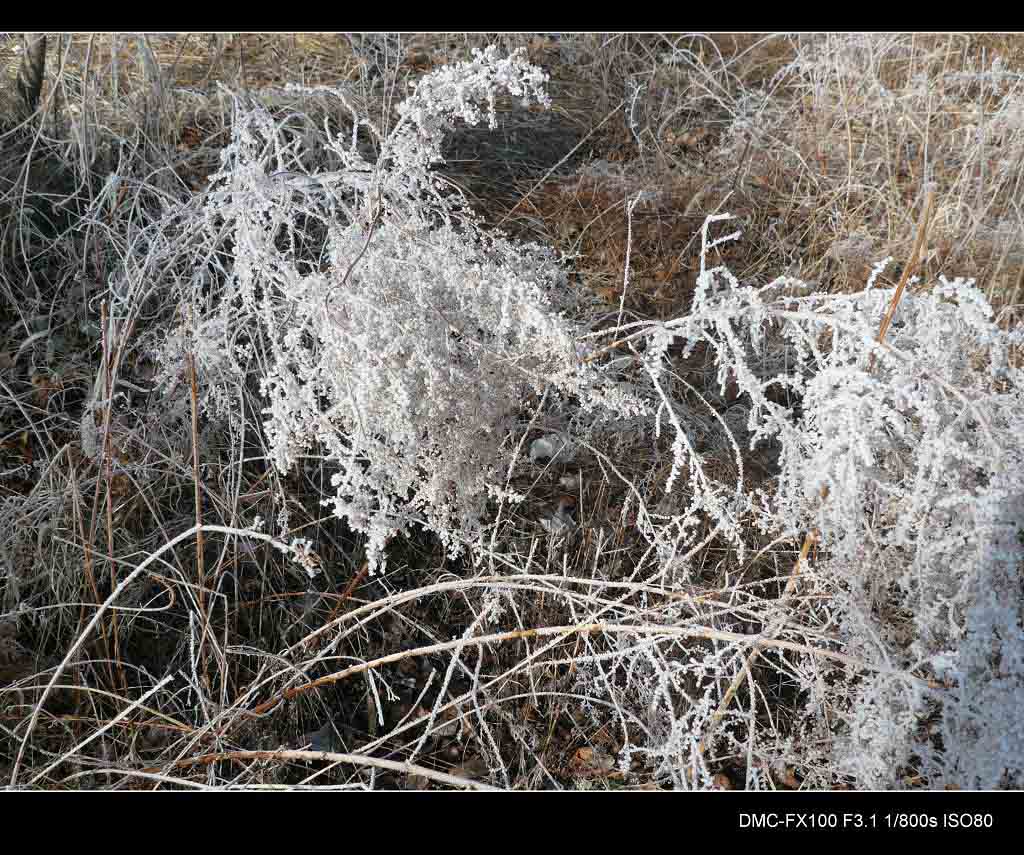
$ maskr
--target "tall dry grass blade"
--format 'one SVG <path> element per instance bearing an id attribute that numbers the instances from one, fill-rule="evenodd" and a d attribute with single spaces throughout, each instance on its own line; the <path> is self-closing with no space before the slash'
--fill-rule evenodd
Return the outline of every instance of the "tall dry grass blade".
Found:
<path id="1" fill-rule="evenodd" d="M 29 114 L 36 112 L 45 74 L 45 64 L 46 38 L 45 34 L 31 33 L 25 36 L 24 54 L 18 68 L 16 87 L 25 111 Z"/>
<path id="2" fill-rule="evenodd" d="M 889 307 L 881 323 L 877 338 L 878 343 L 882 343 L 893 318 L 908 282 L 920 262 L 921 254 L 930 224 L 935 204 L 935 185 L 930 185 L 927 190 L 926 198 L 918 224 L 916 237 L 912 252 L 906 264 Z"/>

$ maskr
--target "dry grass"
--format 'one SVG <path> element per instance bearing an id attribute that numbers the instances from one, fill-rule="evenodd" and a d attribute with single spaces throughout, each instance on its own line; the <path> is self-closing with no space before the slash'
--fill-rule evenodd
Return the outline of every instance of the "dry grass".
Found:
<path id="1" fill-rule="evenodd" d="M 75 34 L 50 40 L 42 114 L 5 131 L 0 167 L 0 471 L 0 776 L 23 786 L 54 788 L 299 787 L 377 788 L 418 786 L 629 787 L 668 780 L 640 761 L 624 771 L 611 759 L 649 727 L 638 712 L 651 698 L 627 688 L 614 651 L 653 644 L 678 660 L 737 631 L 756 631 L 768 603 L 792 595 L 790 571 L 801 547 L 751 534 L 746 564 L 724 543 L 708 541 L 697 573 L 683 580 L 664 572 L 637 531 L 638 495 L 653 509 L 672 456 L 665 441 L 614 469 L 615 439 L 568 466 L 534 467 L 513 486 L 531 498 L 502 521 L 492 554 L 480 567 L 450 562 L 428 536 L 394 544 L 388 575 L 366 577 L 359 539 L 318 505 L 330 476 L 318 460 L 282 479 L 264 459 L 255 390 L 229 427 L 202 423 L 193 405 L 172 418 L 152 393 L 148 349 L 177 311 L 138 278 L 114 276 L 164 204 L 200 193 L 229 134 L 231 90 L 248 90 L 283 114 L 296 105 L 318 121 L 345 121 L 311 97 L 284 93 L 286 83 L 346 85 L 373 116 L 384 116 L 414 77 L 490 41 L 488 35 L 411 34 L 375 53 L 339 35 L 129 36 Z M 468 130 L 449 141 L 445 171 L 492 224 L 571 254 L 574 275 L 594 296 L 594 324 L 677 317 L 690 306 L 704 217 L 726 209 L 740 218 L 745 238 L 723 246 L 720 259 L 745 281 L 764 282 L 787 271 L 827 290 L 857 290 L 880 257 L 910 258 L 927 188 L 934 185 L 936 208 L 919 273 L 924 282 L 940 272 L 977 276 L 1009 324 L 1018 323 L 1024 271 L 1024 37 L 1017 35 L 792 36 L 548 35 L 495 35 L 506 50 L 522 46 L 550 72 L 554 109 L 545 114 L 506 111 L 497 133 Z M 755 690 L 783 740 L 799 708 L 777 649 L 725 676 L 692 675 L 689 692 L 747 708 Z M 311 587 L 275 549 L 227 534 L 257 513 L 272 521 L 286 510 L 291 533 L 312 539 L 325 571 Z M 720 787 L 750 781 L 743 721 L 726 718 L 729 738 L 702 746 Z M 577 510 L 571 533 L 557 541 L 537 524 L 568 491 Z M 711 400 L 717 393 L 701 350 L 678 359 L 676 370 Z M 159 555 L 86 635 L 84 629 L 128 573 Z M 825 778 L 784 765 L 763 779 L 782 789 Z M 730 477 L 731 454 L 705 437 L 709 466 Z M 745 474 L 748 486 L 771 483 L 771 460 L 752 459 Z M 14 70 L 16 39 L 0 42 L 0 66 Z M 675 629 L 683 621 L 699 628 L 685 647 Z M 83 644 L 58 675 L 56 668 L 78 638 Z M 997 55 L 1007 77 L 984 76 Z M 818 606 L 795 600 L 790 619 Z"/>

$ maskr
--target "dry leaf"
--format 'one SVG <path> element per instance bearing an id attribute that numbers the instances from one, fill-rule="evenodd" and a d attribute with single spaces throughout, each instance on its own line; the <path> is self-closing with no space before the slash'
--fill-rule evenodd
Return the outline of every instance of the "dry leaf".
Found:
<path id="1" fill-rule="evenodd" d="M 772 765 L 772 774 L 778 784 L 787 789 L 800 789 L 800 782 L 796 777 L 794 767 L 788 765 L 780 760 Z"/>
<path id="2" fill-rule="evenodd" d="M 703 126 L 684 133 L 679 139 L 683 146 L 688 148 L 692 148 L 698 145 L 708 136 L 709 132 L 708 128 Z"/>
<path id="3" fill-rule="evenodd" d="M 600 748 L 585 746 L 576 751 L 570 764 L 575 773 L 587 777 L 607 777 L 615 772 L 615 760 L 607 752 Z"/>

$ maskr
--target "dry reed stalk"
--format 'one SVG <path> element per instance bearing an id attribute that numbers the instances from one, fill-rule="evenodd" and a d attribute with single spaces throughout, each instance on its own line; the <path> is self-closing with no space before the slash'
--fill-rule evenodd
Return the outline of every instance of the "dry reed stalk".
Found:
<path id="1" fill-rule="evenodd" d="M 892 299 L 880 326 L 877 338 L 878 343 L 882 343 L 904 292 L 906 285 L 919 264 L 921 253 L 927 234 L 933 212 L 935 201 L 935 186 L 929 186 L 917 229 L 915 241 L 910 257 L 906 264 Z"/>
<path id="2" fill-rule="evenodd" d="M 458 639 L 401 651 L 374 659 L 287 689 L 255 707 L 251 714 L 258 716 L 266 714 L 283 702 L 311 690 L 343 680 L 350 676 L 361 673 L 414 656 L 423 656 L 460 648 L 467 645 L 477 646 L 553 636 L 587 635 L 595 633 L 631 633 L 641 635 L 663 635 L 670 637 L 701 638 L 754 646 L 758 648 L 776 648 L 821 657 L 842 663 L 854 669 L 891 674 L 906 680 L 927 685 L 928 681 L 903 670 L 874 665 L 834 651 L 775 638 L 766 638 L 761 634 L 734 633 L 701 626 L 676 627 L 672 626 L 592 622 L 575 625 L 549 626 L 495 633 L 470 639 Z M 813 541 L 809 534 L 804 546 L 808 549 Z"/>

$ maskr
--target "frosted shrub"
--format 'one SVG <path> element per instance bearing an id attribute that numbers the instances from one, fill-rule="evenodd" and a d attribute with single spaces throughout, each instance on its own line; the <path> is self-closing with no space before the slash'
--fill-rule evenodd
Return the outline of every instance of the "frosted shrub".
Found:
<path id="1" fill-rule="evenodd" d="M 1024 403 L 1021 392 L 1022 373 L 1011 357 L 1022 336 L 999 330 L 985 297 L 968 281 L 943 279 L 928 292 L 905 294 L 883 344 L 877 342 L 879 325 L 894 291 L 872 287 L 883 262 L 860 294 L 793 297 L 803 284 L 780 279 L 762 288 L 744 287 L 724 268 L 701 269 L 692 314 L 667 324 L 652 340 L 679 337 L 691 351 L 701 341 L 714 352 L 721 386 L 732 380 L 749 401 L 748 435 L 752 447 L 771 441 L 779 451 L 777 489 L 754 497 L 754 523 L 769 533 L 797 538 L 817 531 L 820 551 L 809 582 L 830 604 L 818 617 L 869 672 L 823 691 L 821 662 L 805 663 L 803 687 L 831 717 L 846 718 L 846 737 L 831 756 L 837 769 L 875 787 L 893 785 L 900 768 L 912 766 L 930 782 L 989 787 L 1024 784 L 1024 736 L 1018 720 L 1024 682 L 1021 616 L 1024 471 Z M 934 712 L 941 711 L 942 749 L 925 724 Z M 676 445 L 676 469 L 696 465 L 682 442 Z M 800 405 L 783 407 L 773 389 L 784 388 Z M 665 363 L 652 362 L 652 376 L 658 377 Z"/>
<path id="2" fill-rule="evenodd" d="M 351 135 L 326 132 L 318 142 L 340 168 L 312 173 L 304 165 L 310 143 L 258 107 L 239 111 L 205 210 L 210 233 L 231 235 L 233 263 L 220 277 L 211 306 L 199 305 L 204 283 L 195 277 L 189 297 L 194 316 L 165 347 L 164 362 L 171 365 L 187 343 L 195 353 L 211 407 L 230 398 L 217 390 L 258 363 L 271 458 L 283 473 L 305 454 L 318 452 L 333 464 L 333 512 L 367 536 L 371 567 L 377 564 L 390 537 L 418 523 L 437 534 L 453 553 L 479 529 L 488 497 L 500 497 L 513 447 L 506 441 L 528 391 L 575 398 L 583 408 L 630 408 L 625 396 L 580 362 L 570 311 L 575 305 L 560 261 L 551 250 L 484 231 L 459 194 L 446 187 L 436 171 L 444 137 L 456 122 L 496 124 L 495 99 L 503 92 L 545 106 L 544 75 L 517 55 L 500 60 L 492 47 L 468 61 L 427 74 L 398 109 L 399 119 L 388 134 L 358 115 L 341 91 L 331 91 L 352 114 Z M 367 139 L 378 150 L 375 160 L 367 153 Z"/>

